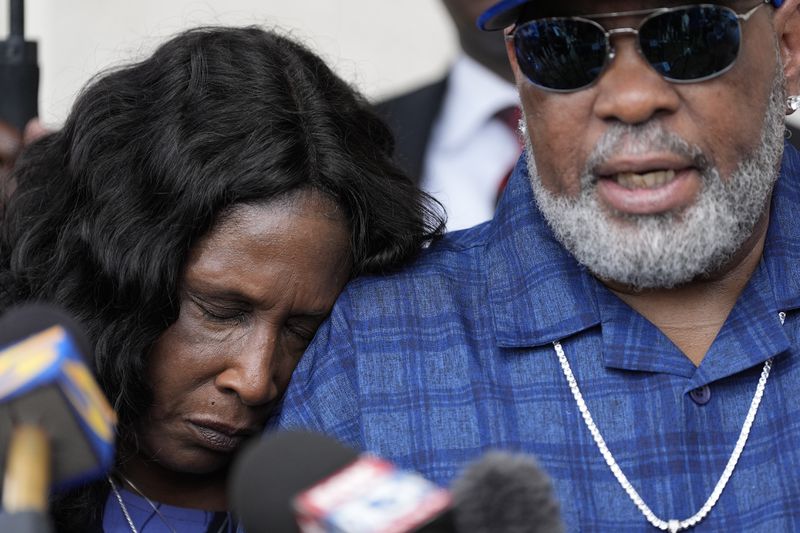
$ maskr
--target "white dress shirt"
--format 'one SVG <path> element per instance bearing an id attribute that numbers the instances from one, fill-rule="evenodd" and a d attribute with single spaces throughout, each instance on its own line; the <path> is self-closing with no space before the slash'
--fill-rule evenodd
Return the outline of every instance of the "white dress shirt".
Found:
<path id="1" fill-rule="evenodd" d="M 466 55 L 462 55 L 452 66 L 441 111 L 433 127 L 423 168 L 421 186 L 443 204 L 448 214 L 447 230 L 452 231 L 469 227 L 492 218 L 500 183 L 519 156 L 519 145 L 514 133 L 500 119 L 494 118 L 497 112 L 510 106 L 519 105 L 518 93 L 515 87 Z"/>

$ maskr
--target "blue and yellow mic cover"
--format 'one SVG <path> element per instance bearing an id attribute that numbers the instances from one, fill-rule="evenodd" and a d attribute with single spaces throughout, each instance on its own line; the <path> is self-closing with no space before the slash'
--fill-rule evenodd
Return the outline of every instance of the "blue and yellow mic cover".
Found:
<path id="1" fill-rule="evenodd" d="M 51 440 L 53 489 L 59 490 L 80 484 L 103 475 L 113 465 L 116 415 L 97 384 L 74 341 L 66 330 L 60 326 L 53 326 L 14 344 L 0 348 L 0 465 L 4 466 L 10 436 L 15 423 L 24 422 L 34 423 L 46 429 Z"/>

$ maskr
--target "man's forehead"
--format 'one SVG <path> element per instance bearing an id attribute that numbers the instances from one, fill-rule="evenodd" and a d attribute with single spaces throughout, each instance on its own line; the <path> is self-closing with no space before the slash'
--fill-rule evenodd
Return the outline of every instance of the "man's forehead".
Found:
<path id="1" fill-rule="evenodd" d="M 741 11 L 741 7 L 753 7 L 758 4 L 760 0 L 754 0 L 750 3 L 741 0 L 707 0 L 703 2 L 694 2 L 683 0 L 503 0 L 494 4 L 479 17 L 477 23 L 479 28 L 488 31 L 500 30 L 517 22 L 549 16 L 576 14 L 585 14 L 648 10 L 681 5 L 704 3 L 710 3 L 726 5 L 732 7 L 737 11 Z M 780 7 L 786 0 L 766 0 L 776 7 Z"/>
<path id="2" fill-rule="evenodd" d="M 521 21 L 544 17 L 572 15 L 587 15 L 604 13 L 634 11 L 697 4 L 713 4 L 731 7 L 738 11 L 744 7 L 751 7 L 757 4 L 760 0 L 705 0 L 698 2 L 693 2 L 689 0 L 537 0 L 526 3 L 520 14 L 519 20 Z"/>

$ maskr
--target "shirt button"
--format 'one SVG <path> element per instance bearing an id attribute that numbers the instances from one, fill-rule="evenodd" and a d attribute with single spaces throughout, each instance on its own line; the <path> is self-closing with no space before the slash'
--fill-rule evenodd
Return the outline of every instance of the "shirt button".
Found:
<path id="1" fill-rule="evenodd" d="M 689 394 L 692 399 L 696 404 L 701 405 L 705 405 L 710 401 L 711 397 L 711 391 L 709 386 L 706 385 L 701 387 L 691 390 Z"/>

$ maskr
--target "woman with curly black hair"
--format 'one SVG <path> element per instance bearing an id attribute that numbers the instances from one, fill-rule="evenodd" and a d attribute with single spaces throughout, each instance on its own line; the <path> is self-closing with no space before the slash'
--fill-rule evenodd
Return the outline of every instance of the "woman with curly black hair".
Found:
<path id="1" fill-rule="evenodd" d="M 45 137 L 26 150 L 15 171 L 16 188 L 6 205 L 0 228 L 0 309 L 28 300 L 52 301 L 66 308 L 85 326 L 94 345 L 94 368 L 100 384 L 119 414 L 117 465 L 107 480 L 59 497 L 54 503 L 54 517 L 59 531 L 227 531 L 233 528 L 224 491 L 228 468 L 243 440 L 259 431 L 284 390 L 294 366 L 347 280 L 356 275 L 390 269 L 413 257 L 426 242 L 442 233 L 440 211 L 392 165 L 392 137 L 367 103 L 312 53 L 283 35 L 252 28 L 199 28 L 172 38 L 145 61 L 97 77 L 80 95 L 62 130 Z"/>

